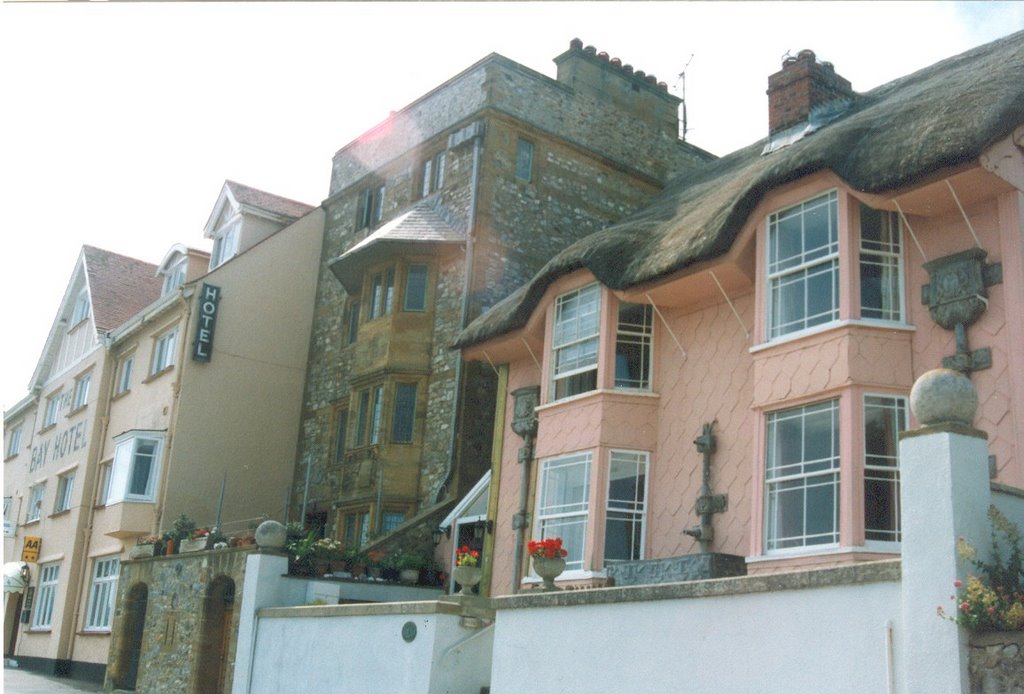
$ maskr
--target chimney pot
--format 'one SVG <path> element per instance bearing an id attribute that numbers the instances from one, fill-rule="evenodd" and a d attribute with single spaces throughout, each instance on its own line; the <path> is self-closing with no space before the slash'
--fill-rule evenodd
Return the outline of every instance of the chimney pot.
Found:
<path id="1" fill-rule="evenodd" d="M 583 49 L 586 54 L 592 56 L 596 54 L 596 49 L 593 45 L 588 45 Z"/>
<path id="2" fill-rule="evenodd" d="M 633 68 L 630 64 L 625 64 L 621 66 L 623 71 L 624 72 L 628 75 L 632 75 L 633 73 Z"/>
<path id="3" fill-rule="evenodd" d="M 622 62 L 621 64 L 621 59 L 620 59 L 616 57 L 615 58 L 611 58 L 610 61 L 611 65 L 621 68 Z"/>
<path id="4" fill-rule="evenodd" d="M 597 57 L 601 60 L 605 62 L 609 62 L 609 56 L 607 52 L 602 51 L 597 54 Z"/>
<path id="5" fill-rule="evenodd" d="M 583 44 L 582 40 L 578 38 L 575 38 L 570 41 L 570 50 L 580 50 L 583 48 Z"/>
<path id="6" fill-rule="evenodd" d="M 637 78 L 643 79 L 645 76 L 645 72 L 642 70 L 636 70 L 634 74 Z"/>

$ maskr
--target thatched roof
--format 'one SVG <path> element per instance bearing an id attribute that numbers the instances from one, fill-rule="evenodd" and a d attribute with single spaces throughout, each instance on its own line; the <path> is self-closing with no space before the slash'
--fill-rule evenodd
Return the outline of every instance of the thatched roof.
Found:
<path id="1" fill-rule="evenodd" d="M 871 194 L 895 190 L 942 169 L 974 161 L 988 147 L 1014 130 L 1024 119 L 1024 32 L 1019 32 L 943 61 L 858 96 L 849 110 L 827 126 L 785 148 L 763 157 L 764 139 L 675 179 L 644 208 L 620 223 L 586 237 L 558 254 L 529 282 L 469 325 L 457 339 L 456 347 L 467 347 L 524 326 L 548 287 L 560 277 L 586 267 L 605 285 L 617 291 L 648 282 L 727 252 L 758 202 L 772 189 L 822 170 L 831 170 L 854 188 Z"/>

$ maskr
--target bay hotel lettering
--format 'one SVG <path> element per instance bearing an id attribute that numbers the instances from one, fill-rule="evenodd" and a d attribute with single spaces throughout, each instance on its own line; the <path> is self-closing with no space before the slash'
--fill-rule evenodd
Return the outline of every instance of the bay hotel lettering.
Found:
<path id="1" fill-rule="evenodd" d="M 199 309 L 197 316 L 197 330 L 192 355 L 193 360 L 207 362 L 211 359 L 212 348 L 217 311 L 221 289 L 215 286 L 204 283 L 200 292 Z"/>
<path id="2" fill-rule="evenodd" d="M 32 449 L 30 468 L 30 473 L 42 467 L 48 462 L 56 461 L 83 448 L 88 444 L 87 431 L 87 421 L 81 421 L 55 435 Z"/>

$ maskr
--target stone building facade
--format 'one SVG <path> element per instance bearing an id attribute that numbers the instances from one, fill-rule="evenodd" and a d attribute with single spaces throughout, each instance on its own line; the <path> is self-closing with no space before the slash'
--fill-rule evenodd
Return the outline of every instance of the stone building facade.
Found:
<path id="1" fill-rule="evenodd" d="M 421 511 L 466 492 L 490 466 L 496 372 L 485 364 L 464 364 L 450 345 L 468 322 L 520 286 L 559 250 L 636 210 L 672 177 L 713 158 L 678 139 L 678 100 L 657 80 L 576 40 L 556 60 L 558 75 L 555 80 L 492 53 L 367 132 L 335 154 L 329 196 L 324 202 L 326 227 L 307 372 L 305 399 L 292 499 L 292 519 L 300 517 L 351 544 L 361 544 L 405 525 Z"/>

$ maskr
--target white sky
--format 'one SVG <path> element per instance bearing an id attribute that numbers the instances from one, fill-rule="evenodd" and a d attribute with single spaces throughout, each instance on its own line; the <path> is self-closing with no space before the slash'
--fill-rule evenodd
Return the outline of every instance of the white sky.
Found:
<path id="1" fill-rule="evenodd" d="M 426 3 L 0 3 L 0 273 L 4 334 L 0 374 L 0 406 L 7 409 L 24 395 L 82 244 L 88 244 L 158 263 L 173 242 L 208 248 L 201 232 L 225 178 L 314 205 L 326 198 L 332 153 L 382 119 L 493 51 L 553 77 L 553 58 L 566 50 L 573 36 L 674 86 L 687 61 L 688 141 L 722 155 L 763 137 L 767 128 L 766 77 L 779 69 L 784 54 L 810 47 L 861 92 L 1024 27 L 1024 2 L 960 3 L 716 2 Z"/>

